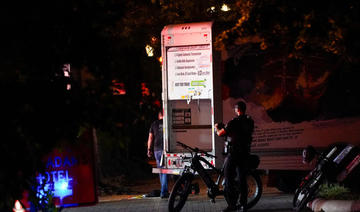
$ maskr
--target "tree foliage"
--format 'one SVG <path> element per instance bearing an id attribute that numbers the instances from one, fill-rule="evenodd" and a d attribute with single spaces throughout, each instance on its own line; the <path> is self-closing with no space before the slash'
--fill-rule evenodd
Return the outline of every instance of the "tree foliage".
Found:
<path id="1" fill-rule="evenodd" d="M 243 10 L 237 23 L 233 27 L 222 32 L 217 38 L 217 45 L 220 49 L 232 44 L 239 44 L 253 41 L 254 40 L 259 44 L 262 50 L 270 48 L 281 48 L 288 52 L 289 56 L 299 57 L 309 54 L 326 54 L 338 55 L 350 60 L 354 60 L 354 47 L 358 48 L 358 42 L 354 35 L 358 33 L 359 22 L 358 21 L 359 3 L 356 1 L 348 1 L 344 2 L 340 1 L 293 1 L 289 2 L 273 0 L 274 1 L 257 1 L 246 0 L 239 1 L 235 4 L 238 10 Z M 350 42 L 355 42 L 357 45 L 349 45 Z"/>
<path id="2" fill-rule="evenodd" d="M 355 115 L 356 107 L 360 105 L 360 98 L 357 94 L 357 85 L 356 80 L 359 76 L 358 68 L 359 64 L 359 4 L 356 0 L 346 1 L 290 1 L 274 0 L 266 1 L 242 0 L 224 1 L 231 10 L 227 11 L 221 11 L 224 2 L 214 1 L 143 1 L 131 6 L 131 10 L 125 12 L 123 19 L 119 20 L 120 25 L 109 28 L 109 32 L 114 32 L 114 37 L 127 39 L 129 38 L 137 43 L 142 40 L 142 45 L 151 43 L 155 36 L 157 41 L 151 44 L 156 48 L 157 56 L 160 56 L 160 33 L 164 25 L 182 23 L 209 21 L 214 21 L 214 47 L 226 56 L 231 57 L 236 53 L 236 58 L 243 57 L 245 65 L 251 63 L 253 67 L 248 67 L 247 73 L 259 69 L 260 74 L 255 81 L 258 92 L 262 90 L 267 93 L 249 94 L 259 96 L 257 103 L 269 111 L 276 113 L 285 109 L 280 107 L 279 111 L 273 111 L 294 95 L 300 97 L 294 103 L 294 108 L 287 113 L 278 118 L 279 122 L 294 113 L 302 105 L 306 110 L 293 120 L 297 122 L 320 117 L 319 110 L 329 114 L 344 116 Z M 269 75 L 281 75 L 282 79 L 276 85 L 264 84 L 269 79 Z M 288 77 L 294 77 L 293 93 L 287 90 L 285 83 Z M 143 39 L 134 40 L 139 31 Z M 332 99 L 338 99 L 333 103 L 329 104 Z M 233 73 L 232 78 L 234 74 L 241 75 L 241 73 Z"/>
<path id="3" fill-rule="evenodd" d="M 166 25 L 171 24 L 207 21 L 214 21 L 217 27 L 216 46 L 219 51 L 232 46 L 248 43 L 258 43 L 262 50 L 274 48 L 287 50 L 289 57 L 300 57 L 309 53 L 316 54 L 322 53 L 342 56 L 348 60 L 356 60 L 355 50 L 359 46 L 357 39 L 359 23 L 359 3 L 354 0 L 345 2 L 341 1 L 290 1 L 272 0 L 268 1 L 240 0 L 226 1 L 230 11 L 221 11 L 223 2 L 215 1 L 204 1 L 145 0 L 137 2 L 127 2 L 123 17 L 117 21 L 115 25 L 108 26 L 106 30 L 111 37 L 129 39 L 136 43 L 142 41 L 141 46 L 146 42 L 150 43 L 153 36 L 157 37 L 158 45 L 161 28 Z"/>
<path id="4" fill-rule="evenodd" d="M 76 141 L 83 128 L 94 127 L 103 130 L 113 129 L 117 123 L 126 123 L 126 127 L 115 129 L 122 132 L 114 136 L 116 143 L 130 143 L 125 140 L 135 134 L 134 140 L 141 143 L 137 133 L 127 131 L 130 126 L 134 126 L 134 120 L 142 120 L 138 113 L 141 96 L 140 83 L 142 79 L 139 59 L 145 55 L 138 49 L 129 47 L 124 45 L 124 41 L 112 40 L 103 35 L 104 31 L 103 25 L 114 22 L 107 17 L 109 4 L 105 1 L 66 1 L 44 2 L 24 2 L 14 1 L 4 6 L 1 21 L 4 31 L 1 43 L 2 49 L 6 53 L 2 59 L 2 69 L 0 76 L 2 102 L 3 110 L 1 110 L 3 139 L 0 145 L 2 153 L 0 159 L 3 169 L 0 173 L 0 211 L 10 211 L 16 199 L 20 199 L 23 189 L 31 189 L 35 173 L 44 170 L 43 156 L 56 147 L 64 140 Z M 111 83 L 113 79 L 119 79 L 127 83 L 127 96 L 124 98 L 112 96 Z M 71 90 L 67 90 L 62 70 L 63 63 L 71 63 L 72 86 Z M 117 8 L 117 13 L 121 14 L 121 8 Z M 120 159 L 127 158 L 122 154 Z M 134 147 L 126 150 L 133 151 Z"/>

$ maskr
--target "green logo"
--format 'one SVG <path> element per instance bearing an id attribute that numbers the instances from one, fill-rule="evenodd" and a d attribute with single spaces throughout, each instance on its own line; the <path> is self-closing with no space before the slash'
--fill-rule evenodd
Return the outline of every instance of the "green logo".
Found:
<path id="1" fill-rule="evenodd" d="M 206 79 L 204 80 L 191 81 L 191 86 L 201 86 L 206 87 L 205 84 Z"/>

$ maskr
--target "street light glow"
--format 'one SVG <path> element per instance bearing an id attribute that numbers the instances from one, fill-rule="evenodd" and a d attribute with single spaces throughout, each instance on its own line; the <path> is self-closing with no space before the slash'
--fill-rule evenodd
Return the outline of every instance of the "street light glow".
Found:
<path id="1" fill-rule="evenodd" d="M 221 8 L 221 10 L 225 12 L 230 11 L 230 8 L 225 4 L 223 4 Z"/>
<path id="2" fill-rule="evenodd" d="M 146 52 L 148 56 L 149 57 L 150 57 L 154 56 L 154 52 L 153 54 L 154 50 L 153 47 L 149 46 L 151 45 L 146 45 L 145 50 L 146 48 Z"/>

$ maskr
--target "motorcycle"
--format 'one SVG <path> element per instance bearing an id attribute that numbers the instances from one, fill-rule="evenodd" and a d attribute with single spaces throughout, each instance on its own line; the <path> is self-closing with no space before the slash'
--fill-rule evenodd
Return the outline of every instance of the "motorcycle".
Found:
<path id="1" fill-rule="evenodd" d="M 360 169 L 358 164 L 360 163 L 360 154 L 359 147 L 350 144 L 342 143 L 337 143 L 330 145 L 321 155 L 313 146 L 308 146 L 303 152 L 303 162 L 308 164 L 315 160 L 317 161 L 314 169 L 306 176 L 302 180 L 299 186 L 296 190 L 293 200 L 293 206 L 295 211 L 300 211 L 305 208 L 307 203 L 314 199 L 317 195 L 322 184 L 327 183 L 339 183 L 353 189 L 359 189 L 360 184 L 354 185 L 354 181 L 359 175 Z"/>

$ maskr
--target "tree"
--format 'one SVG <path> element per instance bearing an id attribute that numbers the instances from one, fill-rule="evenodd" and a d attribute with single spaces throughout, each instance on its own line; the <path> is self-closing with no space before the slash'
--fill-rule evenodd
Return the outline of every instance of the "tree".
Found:
<path id="1" fill-rule="evenodd" d="M 216 1 L 142 1 L 136 5 L 129 3 L 128 7 L 118 25 L 109 28 L 108 32 L 114 37 L 129 38 L 138 44 L 141 40 L 143 46 L 152 41 L 155 36 L 157 42 L 152 44 L 156 49 L 157 56 L 160 56 L 160 33 L 163 26 L 171 24 L 206 21 L 214 21 L 215 43 L 215 48 L 231 57 L 237 52 L 236 58 L 243 58 L 242 68 L 232 67 L 226 67 L 224 80 L 228 74 L 233 81 L 234 75 L 242 75 L 237 69 L 247 71 L 249 75 L 252 70 L 258 70 L 256 76 L 252 76 L 255 80 L 257 103 L 269 111 L 275 120 L 285 120 L 290 116 L 291 121 L 297 122 L 316 118 L 320 119 L 338 116 L 350 116 L 358 114 L 356 109 L 360 104 L 356 80 L 359 76 L 358 70 L 359 64 L 358 56 L 359 44 L 359 3 L 355 1 L 289 1 L 273 0 L 269 1 L 237 0 L 226 2 L 230 10 L 226 11 L 221 10 L 223 4 Z M 254 98 L 255 94 L 249 94 L 241 97 Z M 244 69 L 250 61 L 252 65 Z M 135 35 L 141 34 L 141 39 Z M 230 82 L 234 85 L 240 82 Z M 286 110 L 290 113 L 280 112 Z"/>
<path id="2" fill-rule="evenodd" d="M 152 45 L 156 48 L 156 53 L 160 57 L 160 33 L 163 26 L 171 24 L 206 21 L 214 21 L 215 41 L 215 48 L 230 56 L 234 56 L 234 52 L 241 52 L 235 57 L 244 59 L 244 66 L 248 63 L 245 58 L 254 65 L 247 70 L 258 70 L 255 79 L 258 97 L 256 102 L 261 105 L 273 115 L 275 119 L 281 121 L 292 115 L 291 121 L 297 122 L 316 118 L 320 119 L 338 116 L 349 116 L 358 114 L 355 108 L 360 105 L 359 95 L 356 94 L 357 84 L 355 80 L 360 76 L 357 70 L 359 65 L 358 56 L 359 42 L 358 38 L 359 28 L 359 3 L 355 1 L 315 1 L 285 1 L 277 0 L 265 1 L 243 0 L 226 1 L 230 11 L 221 10 L 223 4 L 216 1 L 154 1 L 142 1 L 136 5 L 129 3 L 128 7 L 118 25 L 108 28 L 109 35 L 120 38 L 129 38 L 138 44 L 141 40 L 143 46 L 153 40 L 158 41 Z M 241 97 L 249 98 L 256 95 L 251 93 Z M 225 75 L 232 70 L 228 67 L 225 71 Z M 292 78 L 292 85 L 285 82 Z M 284 107 L 290 112 L 284 115 Z M 270 80 L 271 76 L 279 79 Z M 339 100 L 331 103 L 331 99 Z M 141 34 L 141 39 L 135 35 Z M 303 112 L 294 113 L 299 110 Z M 233 74 L 242 74 L 238 72 Z"/>
<path id="3" fill-rule="evenodd" d="M 3 139 L 0 145 L 2 154 L 0 158 L 3 169 L 0 173 L 0 211 L 11 211 L 15 199 L 20 199 L 23 189 L 31 189 L 33 179 L 35 174 L 43 170 L 42 157 L 58 145 L 61 139 L 76 140 L 80 127 L 86 125 L 97 126 L 99 119 L 96 112 L 99 108 L 97 104 L 102 93 L 111 93 L 109 88 L 111 80 L 108 79 L 106 56 L 106 41 L 98 35 L 93 25 L 95 21 L 91 19 L 93 6 L 74 1 L 45 3 L 41 2 L 20 2 L 14 1 L 4 7 L 3 17 L 1 21 L 6 29 L 3 34 L 4 36 L 1 41 L 5 55 L 2 61 L 2 70 L 0 74 L 2 104 L 3 108 L 1 112 Z M 64 63 L 71 63 L 73 72 L 86 68 L 90 69 L 91 74 L 104 81 L 100 85 L 97 80 L 86 88 L 81 88 L 79 81 L 74 81 L 74 88 L 70 91 L 65 89 L 61 68 Z"/>
<path id="4" fill-rule="evenodd" d="M 241 55 L 256 58 L 253 62 L 253 70 L 258 67 L 258 73 L 255 80 L 256 94 L 248 94 L 250 98 L 256 98 L 257 103 L 263 106 L 273 115 L 273 119 L 281 121 L 289 120 L 295 122 L 306 120 L 358 115 L 354 105 L 358 107 L 360 103 L 360 96 L 356 94 L 357 86 L 356 80 L 359 76 L 358 69 L 359 65 L 358 54 L 359 42 L 357 38 L 359 31 L 359 3 L 355 1 L 342 2 L 338 1 L 327 2 L 323 1 L 293 1 L 289 2 L 283 1 L 236 1 L 235 6 L 236 10 L 242 10 L 236 24 L 218 35 L 215 43 L 217 48 L 228 53 L 236 46 L 243 48 Z M 269 80 L 275 77 L 281 78 L 282 80 Z"/>
<path id="5" fill-rule="evenodd" d="M 106 26 L 116 24 L 116 20 L 122 16 L 125 9 L 121 4 L 115 5 L 110 1 L 93 1 L 87 2 L 75 0 L 71 1 L 41 2 L 19 2 L 15 1 L 5 6 L 1 21 L 7 30 L 3 33 L 4 37 L 1 41 L 3 49 L 6 54 L 3 58 L 2 70 L 0 74 L 1 92 L 3 98 L 2 105 L 5 109 L 1 111 L 3 135 L 7 139 L 0 143 L 2 153 L 0 157 L 3 167 L 9 167 L 0 172 L 0 210 L 10 211 L 13 206 L 15 199 L 20 199 L 23 189 L 30 189 L 35 173 L 43 171 L 42 157 L 54 148 L 59 145 L 62 139 L 75 141 L 84 127 L 96 127 L 100 135 L 107 134 L 112 136 L 106 140 L 101 140 L 101 145 L 106 147 L 106 142 L 114 144 L 103 151 L 115 150 L 114 145 L 119 146 L 119 151 L 113 153 L 119 161 L 111 161 L 120 165 L 132 160 L 141 154 L 140 150 L 134 155 L 127 151 L 133 151 L 142 140 L 147 141 L 143 134 L 129 129 L 149 119 L 138 112 L 141 110 L 139 103 L 142 99 L 140 85 L 143 80 L 141 63 L 153 64 L 147 67 L 159 68 L 158 61 L 140 60 L 146 56 L 141 45 L 141 50 L 128 44 L 125 39 L 114 39 L 106 34 Z M 123 97 L 113 96 L 111 88 L 111 81 L 117 78 L 126 84 L 127 95 Z M 71 63 L 72 85 L 71 91 L 65 89 L 63 74 L 61 68 L 64 63 Z M 126 169 L 120 166 L 112 174 L 120 174 L 125 173 Z M 146 133 L 148 129 L 142 128 L 138 130 Z"/>

